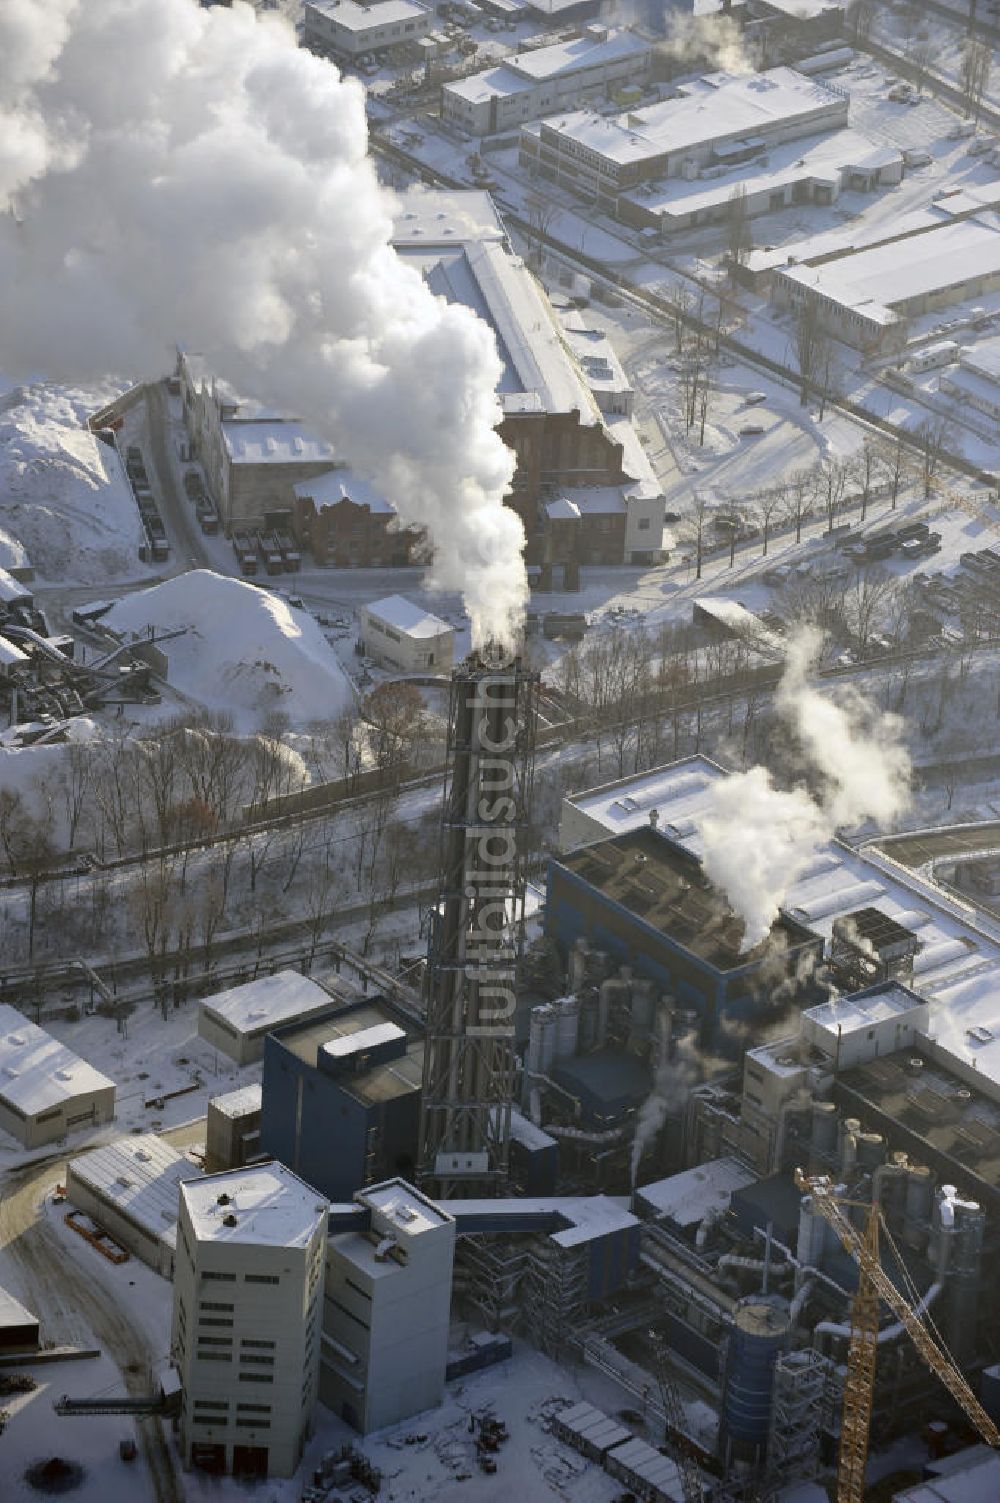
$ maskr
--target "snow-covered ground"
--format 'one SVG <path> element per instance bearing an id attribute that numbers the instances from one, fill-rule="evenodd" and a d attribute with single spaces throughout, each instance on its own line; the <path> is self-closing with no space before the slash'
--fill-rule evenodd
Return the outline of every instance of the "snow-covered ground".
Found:
<path id="1" fill-rule="evenodd" d="M 198 706 L 231 715 L 237 730 L 256 731 L 269 716 L 281 715 L 289 725 L 300 727 L 318 720 L 332 720 L 352 702 L 351 690 L 336 657 L 314 619 L 308 613 L 292 608 L 274 593 L 207 570 L 194 570 L 119 600 L 103 620 L 113 632 L 141 637 L 149 633 L 182 633 L 162 645 L 169 661 L 168 680 L 174 689 Z"/>
<path id="2" fill-rule="evenodd" d="M 89 584 L 150 577 L 152 571 L 138 561 L 138 549 L 143 538 L 139 512 L 117 454 L 85 428 L 87 417 L 107 402 L 119 388 L 80 390 L 37 385 L 12 388 L 0 400 L 0 565 L 12 554 L 6 536 L 25 550 L 38 575 L 46 581 Z"/>

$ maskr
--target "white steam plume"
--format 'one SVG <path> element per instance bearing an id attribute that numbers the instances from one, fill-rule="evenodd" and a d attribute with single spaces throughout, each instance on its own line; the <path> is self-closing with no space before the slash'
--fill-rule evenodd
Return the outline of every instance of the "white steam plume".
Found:
<path id="1" fill-rule="evenodd" d="M 394 200 L 379 185 L 368 155 L 363 89 L 297 46 L 290 26 L 276 18 L 258 19 L 248 5 L 202 10 L 191 0 L 3 0 L 0 4 L 0 210 L 0 308 L 3 370 L 14 379 L 86 380 L 112 372 L 145 375 L 168 366 L 175 341 L 187 341 L 242 392 L 298 415 L 393 500 L 403 522 L 426 526 L 435 545 L 434 584 L 464 591 L 477 640 L 508 635 L 526 600 L 521 523 L 502 503 L 514 462 L 497 434 L 499 362 L 491 331 L 467 309 L 438 300 L 389 245 Z"/>
<path id="2" fill-rule="evenodd" d="M 871 817 L 885 825 L 904 809 L 909 794 L 910 761 L 900 740 L 901 724 L 896 716 L 882 715 L 872 720 L 870 708 L 859 697 L 846 707 L 832 702 L 810 684 L 808 675 L 822 643 L 818 633 L 806 630 L 788 647 L 785 668 L 774 700 L 779 719 L 796 734 L 811 773 L 819 778 L 820 790 L 815 796 L 802 786 L 787 791 L 776 788 L 768 771 L 760 766 L 718 781 L 711 789 L 709 810 L 700 823 L 705 874 L 722 890 L 745 926 L 742 950 L 751 949 L 766 937 L 788 890 L 808 865 L 817 847 L 840 827 Z"/>
<path id="3" fill-rule="evenodd" d="M 707 64 L 714 70 L 722 70 L 734 74 L 753 72 L 753 66 L 746 53 L 739 27 L 732 17 L 718 15 L 699 16 L 673 11 L 667 19 L 666 30 L 666 42 L 660 46 L 682 69 L 690 69 Z"/>

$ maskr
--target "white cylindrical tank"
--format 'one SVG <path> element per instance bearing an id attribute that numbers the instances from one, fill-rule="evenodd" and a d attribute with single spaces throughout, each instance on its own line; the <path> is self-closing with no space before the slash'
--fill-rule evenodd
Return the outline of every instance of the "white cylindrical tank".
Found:
<path id="1" fill-rule="evenodd" d="M 576 941 L 569 955 L 569 985 L 575 993 L 582 987 L 588 970 L 589 954 L 589 947 L 587 939 L 581 936 Z"/>
<path id="2" fill-rule="evenodd" d="M 811 1196 L 807 1195 L 802 1197 L 799 1220 L 796 1253 L 798 1260 L 803 1266 L 821 1269 L 824 1261 L 826 1237 L 826 1223 L 822 1216 L 814 1211 Z"/>
<path id="3" fill-rule="evenodd" d="M 556 1015 L 551 1005 L 545 1004 L 531 1010 L 529 1025 L 529 1035 L 527 1061 L 527 1074 L 532 1075 L 547 1074 L 553 1062 L 555 1046 Z"/>
<path id="4" fill-rule="evenodd" d="M 579 1003 L 576 997 L 567 997 L 551 1005 L 555 1014 L 554 1037 L 554 1058 L 558 1060 L 572 1057 L 577 1053 L 579 1028 Z"/>
<path id="5" fill-rule="evenodd" d="M 637 1044 L 647 1041 L 653 1024 L 655 1005 L 655 991 L 652 983 L 646 980 L 633 982 L 631 992 L 631 1036 Z"/>

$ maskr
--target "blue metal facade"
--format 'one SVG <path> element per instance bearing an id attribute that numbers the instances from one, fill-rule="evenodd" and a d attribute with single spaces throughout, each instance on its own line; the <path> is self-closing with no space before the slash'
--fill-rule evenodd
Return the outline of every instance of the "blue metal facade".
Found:
<path id="1" fill-rule="evenodd" d="M 272 1155 L 333 1202 L 348 1202 L 363 1185 L 398 1173 L 412 1179 L 419 1122 L 419 1089 L 386 1101 L 364 1103 L 338 1079 L 299 1058 L 272 1034 L 265 1039 L 261 1133 L 261 1152 Z"/>

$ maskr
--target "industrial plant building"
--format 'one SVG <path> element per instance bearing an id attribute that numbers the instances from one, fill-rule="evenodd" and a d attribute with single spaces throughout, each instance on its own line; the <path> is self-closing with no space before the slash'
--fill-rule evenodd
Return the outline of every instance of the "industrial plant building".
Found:
<path id="1" fill-rule="evenodd" d="M 114 1117 L 116 1088 L 113 1082 L 10 1005 L 0 1003 L 0 1127 L 29 1150 L 60 1139 L 70 1133 L 111 1121 Z"/>
<path id="2" fill-rule="evenodd" d="M 359 612 L 360 631 L 359 644 L 363 653 L 379 666 L 409 674 L 430 672 L 436 675 L 446 675 L 452 669 L 455 631 L 447 622 L 402 596 L 393 595 L 362 606 Z"/>
<path id="3" fill-rule="evenodd" d="M 775 305 L 796 311 L 808 306 L 837 338 L 870 352 L 901 351 L 909 338 L 911 322 L 924 315 L 966 300 L 978 299 L 1000 288 L 1000 232 L 991 214 L 975 214 L 968 218 L 954 219 L 907 240 L 904 255 L 894 243 L 873 246 L 815 264 L 786 266 L 773 274 L 772 295 Z"/>
<path id="4" fill-rule="evenodd" d="M 332 994 L 312 979 L 295 971 L 285 969 L 243 984 L 209 998 L 199 1004 L 198 1033 L 204 1041 L 240 1065 L 253 1063 L 263 1059 L 266 1036 L 281 1025 L 304 1020 L 329 1008 Z"/>
<path id="5" fill-rule="evenodd" d="M 762 74 L 711 74 L 679 87 L 676 96 L 612 119 L 584 109 L 522 127 L 519 154 L 521 165 L 570 189 L 608 213 L 619 214 L 622 195 L 633 193 L 640 185 L 674 178 L 695 181 L 702 172 L 719 173 L 752 160 L 787 141 L 841 129 L 848 125 L 849 101 L 845 92 L 781 66 Z"/>
<path id="6" fill-rule="evenodd" d="M 303 45 L 315 51 L 331 55 L 346 62 L 358 62 L 365 54 L 384 52 L 414 43 L 431 31 L 435 21 L 434 9 L 415 0 L 381 0 L 369 5 L 353 0 L 306 0 L 303 10 Z"/>
<path id="7" fill-rule="evenodd" d="M 69 1162 L 66 1173 L 66 1195 L 75 1208 L 86 1213 L 117 1242 L 164 1277 L 173 1277 L 176 1246 L 179 1186 L 202 1175 L 201 1167 L 152 1133 L 117 1140 Z"/>
<path id="8" fill-rule="evenodd" d="M 263 1099 L 260 1135 L 261 1151 L 274 1156 L 333 1201 L 348 1201 L 360 1188 L 399 1172 L 413 1178 L 420 1109 L 420 1091 L 424 1046 L 418 1030 L 386 1002 L 377 999 L 333 1006 L 328 997 L 325 1009 L 303 1021 L 270 1029 L 264 1050 Z"/>
<path id="9" fill-rule="evenodd" d="M 181 1185 L 171 1342 L 172 1357 L 183 1387 L 178 1436 L 185 1465 L 245 1476 L 292 1476 L 298 1465 L 311 1427 L 318 1386 L 328 1207 L 324 1200 L 281 1165 L 269 1164 L 201 1178 Z"/>
<path id="10" fill-rule="evenodd" d="M 242 1167 L 261 1153 L 262 1088 L 260 1084 L 251 1084 L 210 1099 L 208 1104 L 206 1128 L 206 1165 L 212 1172 Z"/>
<path id="11" fill-rule="evenodd" d="M 604 409 L 568 348 L 546 295 L 521 259 L 513 254 L 497 211 L 486 192 L 417 190 L 408 193 L 393 231 L 393 247 L 439 297 L 472 308 L 493 330 L 503 369 L 497 393 L 502 415 L 498 432 L 518 458 L 507 502 L 526 526 L 528 561 L 561 571 L 561 581 L 572 585 L 582 564 L 656 563 L 662 559 L 665 504 L 662 489 L 629 416 Z M 192 454 L 201 464 L 226 531 L 288 526 L 318 562 L 344 567 L 401 566 L 415 558 L 423 541 L 417 529 L 400 527 L 392 497 L 384 497 L 349 468 L 349 455 L 335 454 L 330 445 L 305 433 L 298 421 L 236 396 L 207 369 L 201 356 L 180 352 L 177 373 Z"/>
<path id="12" fill-rule="evenodd" d="M 516 128 L 523 123 L 577 105 L 590 98 L 605 96 L 614 84 L 639 85 L 649 74 L 652 46 L 631 31 L 590 25 L 578 37 L 506 57 L 501 64 L 442 86 L 441 103 L 442 119 L 474 135 L 486 135 Z"/>

